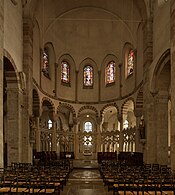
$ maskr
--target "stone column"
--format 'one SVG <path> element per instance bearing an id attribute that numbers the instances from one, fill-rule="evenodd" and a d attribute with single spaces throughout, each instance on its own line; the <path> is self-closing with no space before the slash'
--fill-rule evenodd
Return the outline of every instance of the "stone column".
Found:
<path id="1" fill-rule="evenodd" d="M 101 117 L 97 118 L 97 144 L 96 142 L 97 146 L 97 152 L 100 152 L 101 150 L 101 133 L 100 128 L 101 122 L 101 118 L 99 118 Z"/>
<path id="2" fill-rule="evenodd" d="M 36 139 L 35 137 L 36 141 L 36 151 L 39 152 L 41 151 L 41 146 L 39 145 L 41 145 L 40 141 L 41 143 L 40 136 L 41 138 L 40 131 L 40 126 L 39 121 L 39 117 L 36 117 L 35 122 L 36 120 Z"/>
<path id="3" fill-rule="evenodd" d="M 155 118 L 156 118 L 156 122 L 157 138 L 157 162 L 160 164 L 164 165 L 168 165 L 168 92 L 166 91 L 159 91 L 158 95 L 156 97 L 156 114 L 157 114 Z"/>
<path id="4" fill-rule="evenodd" d="M 33 94 L 32 96 L 33 88 L 33 47 L 32 49 L 33 43 L 33 23 L 31 19 L 27 17 L 23 17 L 23 70 L 26 76 L 26 87 L 25 92 L 23 96 L 23 106 L 24 104 L 23 111 L 24 109 L 23 116 L 23 130 L 22 135 L 23 133 L 23 138 L 25 137 L 25 139 L 23 139 L 22 153 L 23 153 L 22 158 L 22 162 L 31 162 L 31 159 L 29 159 L 29 156 L 33 156 L 30 154 L 32 151 L 32 145 L 30 145 L 29 136 L 29 117 L 32 116 L 32 100 Z"/>
<path id="5" fill-rule="evenodd" d="M 7 118 L 7 129 L 6 133 L 7 137 L 7 153 L 8 165 L 11 165 L 12 162 L 21 162 L 22 146 L 22 130 L 21 119 L 23 111 L 23 107 L 21 99 L 21 95 L 16 82 L 16 77 L 12 77 L 13 73 L 8 72 L 8 76 L 6 73 L 7 83 L 7 103 L 8 107 Z"/>
<path id="6" fill-rule="evenodd" d="M 135 111 L 136 121 L 136 126 L 135 141 L 135 151 L 137 152 L 141 152 L 140 135 L 140 131 L 139 127 L 141 119 L 142 114 L 141 113 L 143 112 Z"/>
<path id="7" fill-rule="evenodd" d="M 0 3 L 0 98 L 1 96 L 0 101 L 0 167 L 4 167 L 3 150 L 4 139 L 3 136 L 3 97 L 2 99 L 3 95 L 3 51 L 4 47 L 3 42 L 4 42 L 3 40 L 4 34 L 3 36 L 4 32 L 4 0 L 1 0 Z"/>
<path id="8" fill-rule="evenodd" d="M 118 65 L 119 69 L 119 96 L 121 99 L 122 95 L 122 64 L 120 64 Z"/>
<path id="9" fill-rule="evenodd" d="M 171 46 L 171 167 L 174 171 L 175 169 L 175 0 L 171 0 L 171 12 L 170 16 L 171 16 L 170 20 L 171 30 L 170 34 L 171 34 L 170 38 Z"/>
<path id="10" fill-rule="evenodd" d="M 52 151 L 56 151 L 57 146 L 56 139 L 56 121 L 53 121 L 52 128 Z"/>
<path id="11" fill-rule="evenodd" d="M 74 149 L 75 159 L 79 159 L 79 134 L 78 136 L 79 129 L 78 129 L 79 127 L 79 123 L 76 123 L 74 126 Z"/>
<path id="12" fill-rule="evenodd" d="M 78 75 L 79 71 L 74 72 L 76 73 L 76 78 L 75 76 L 76 81 L 75 86 L 75 101 L 79 100 L 78 99 Z"/>
<path id="13" fill-rule="evenodd" d="M 150 76 L 149 75 L 149 68 L 152 62 L 153 58 L 153 20 L 151 15 L 145 22 L 143 26 L 143 47 L 144 45 L 143 52 L 144 50 L 143 57 L 143 95 L 144 99 L 143 108 L 143 114 L 145 122 L 146 140 L 146 144 L 144 148 L 144 162 L 149 163 L 155 163 L 156 161 L 156 150 L 155 148 L 156 144 L 156 140 L 155 121 L 155 115 L 154 100 L 153 96 L 151 96 L 149 89 Z"/>
<path id="14" fill-rule="evenodd" d="M 98 100 L 100 103 L 101 99 L 101 71 L 98 71 L 98 83 L 99 81 L 98 89 L 99 87 L 98 94 Z"/>
<path id="15" fill-rule="evenodd" d="M 156 114 L 155 101 L 153 97 L 149 97 L 150 102 L 147 102 L 147 106 L 146 104 L 144 110 L 145 128 L 146 140 L 143 153 L 144 153 L 144 162 L 149 163 L 157 163 L 157 157 L 156 159 L 157 153 L 156 154 L 157 150 L 156 152 L 157 139 L 156 122 L 155 118 Z"/>
<path id="16" fill-rule="evenodd" d="M 136 126 L 135 139 L 135 150 L 136 152 L 140 152 L 140 138 L 139 125 L 141 117 L 140 116 L 136 116 Z"/>
<path id="17" fill-rule="evenodd" d="M 122 152 L 123 150 L 123 131 L 122 133 L 123 129 L 123 116 L 121 115 L 118 116 L 118 120 L 120 123 L 120 129 L 119 142 L 119 152 Z"/>

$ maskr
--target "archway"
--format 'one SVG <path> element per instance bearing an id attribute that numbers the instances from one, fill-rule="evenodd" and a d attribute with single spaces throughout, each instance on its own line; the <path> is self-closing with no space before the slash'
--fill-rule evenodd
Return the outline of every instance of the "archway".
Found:
<path id="1" fill-rule="evenodd" d="M 170 109 L 170 105 L 169 101 L 170 93 L 171 69 L 170 62 L 170 50 L 168 50 L 163 53 L 155 67 L 153 74 L 151 85 L 151 92 L 153 95 L 155 101 L 154 105 L 155 109 L 154 125 L 155 129 L 148 129 L 147 134 L 147 138 L 149 138 L 150 143 L 154 149 L 150 147 L 150 150 L 153 150 L 155 155 L 155 159 L 154 160 L 156 163 L 169 165 L 168 164 L 168 137 L 170 137 L 170 133 L 169 118 L 168 120 Z M 152 136 L 148 137 L 150 135 L 150 131 L 154 132 L 154 136 Z"/>

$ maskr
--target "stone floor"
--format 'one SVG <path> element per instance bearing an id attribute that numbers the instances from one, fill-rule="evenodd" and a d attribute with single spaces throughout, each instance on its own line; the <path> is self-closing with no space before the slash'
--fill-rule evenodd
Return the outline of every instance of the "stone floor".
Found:
<path id="1" fill-rule="evenodd" d="M 97 160 L 91 160 L 85 159 L 87 160 L 73 160 L 72 165 L 74 168 L 98 168 L 99 165 L 98 164 Z"/>
<path id="2" fill-rule="evenodd" d="M 64 186 L 64 188 L 60 195 L 111 195 L 113 194 L 111 190 L 109 193 L 106 186 L 104 186 L 104 185 L 99 172 L 98 169 L 92 168 L 76 168 L 75 170 L 74 168 L 70 175 L 69 179 L 66 186 Z"/>

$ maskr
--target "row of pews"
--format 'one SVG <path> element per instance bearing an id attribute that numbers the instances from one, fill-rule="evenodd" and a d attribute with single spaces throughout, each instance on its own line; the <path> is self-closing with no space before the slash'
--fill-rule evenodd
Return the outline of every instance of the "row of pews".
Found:
<path id="1" fill-rule="evenodd" d="M 120 153 L 114 152 L 99 152 L 98 151 L 97 156 L 98 163 L 100 163 L 104 160 L 109 161 L 116 161 L 116 160 L 127 165 L 132 166 L 134 165 L 139 166 L 143 164 L 143 153 L 137 152 L 118 152 Z"/>
<path id="2" fill-rule="evenodd" d="M 33 166 L 32 164 L 28 163 L 12 163 L 12 165 L 5 168 L 1 168 L 0 171 L 0 194 L 51 194 L 55 194 L 59 195 L 61 190 L 63 190 L 63 186 L 65 186 L 67 181 L 68 181 L 70 171 L 69 164 L 67 161 L 63 160 L 58 161 L 57 159 L 53 165 L 47 166 Z"/>
<path id="3" fill-rule="evenodd" d="M 164 195 L 175 195 L 175 174 L 167 165 L 151 164 L 145 164 L 138 166 L 129 166 L 118 161 L 102 161 L 99 165 L 99 169 L 102 177 L 103 179 L 104 185 L 108 187 L 108 191 L 113 190 L 113 195 L 117 195 L 122 194 L 127 195 L 131 194 L 142 195 L 159 195 L 157 194 Z"/>

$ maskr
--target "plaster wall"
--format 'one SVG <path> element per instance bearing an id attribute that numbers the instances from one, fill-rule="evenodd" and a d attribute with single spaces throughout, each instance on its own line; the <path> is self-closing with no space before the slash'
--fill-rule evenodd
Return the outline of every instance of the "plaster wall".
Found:
<path id="1" fill-rule="evenodd" d="M 10 1 L 4 1 L 4 44 L 4 48 L 11 56 L 14 61 L 16 66 L 19 71 L 22 71 L 23 69 L 22 64 L 23 66 L 23 31 L 22 12 L 22 8 L 21 1 L 18 1 L 17 5 L 15 5 Z"/>
<path id="2" fill-rule="evenodd" d="M 111 4 L 107 1 L 102 1 L 103 3 L 91 1 L 77 1 L 73 3 L 69 1 L 61 1 L 50 4 L 49 1 L 44 1 L 43 3 L 39 3 L 35 17 L 38 22 L 41 34 L 40 33 L 41 47 L 44 43 L 51 42 L 53 45 L 56 59 L 60 59 L 64 54 L 68 54 L 72 56 L 78 75 L 74 76 L 71 75 L 71 86 L 69 87 L 60 85 L 59 77 L 60 73 L 60 63 L 59 61 L 56 82 L 57 97 L 62 99 L 81 102 L 90 102 L 107 101 L 121 97 L 120 96 L 120 87 L 119 78 L 122 77 L 122 95 L 124 96 L 130 94 L 135 89 L 135 76 L 126 81 L 124 74 L 125 69 L 123 64 L 122 69 L 122 76 L 119 71 L 118 64 L 123 62 L 123 47 L 126 42 L 130 42 L 136 49 L 137 45 L 137 30 L 141 19 L 139 9 L 133 1 L 127 1 L 127 5 L 121 1 Z M 108 87 L 105 86 L 104 77 L 104 68 L 102 65 L 106 55 L 115 55 L 118 60 L 116 64 L 117 68 L 115 85 Z M 94 84 L 93 89 L 86 89 L 82 88 L 83 76 L 81 73 L 81 62 L 88 58 L 92 59 L 97 66 L 97 69 L 94 73 Z M 45 92 L 53 95 L 54 83 L 54 79 L 48 80 L 42 77 L 42 87 Z M 39 79 L 38 73 L 35 73 L 35 78 Z M 142 72 L 138 66 L 136 70 Z"/>
<path id="3" fill-rule="evenodd" d="M 33 73 L 33 77 L 39 85 L 40 81 L 40 79 L 41 73 L 40 75 L 41 69 L 41 53 L 40 38 L 40 30 L 37 22 L 35 20 L 34 24 L 33 35 L 33 71 L 34 69 Z"/>
<path id="4" fill-rule="evenodd" d="M 162 6 L 158 6 L 158 4 L 156 3 L 154 4 L 154 8 L 153 25 L 153 59 L 154 59 L 158 56 L 159 56 L 168 48 L 170 48 L 170 1 L 165 2 L 167 3 L 162 4 Z"/>

